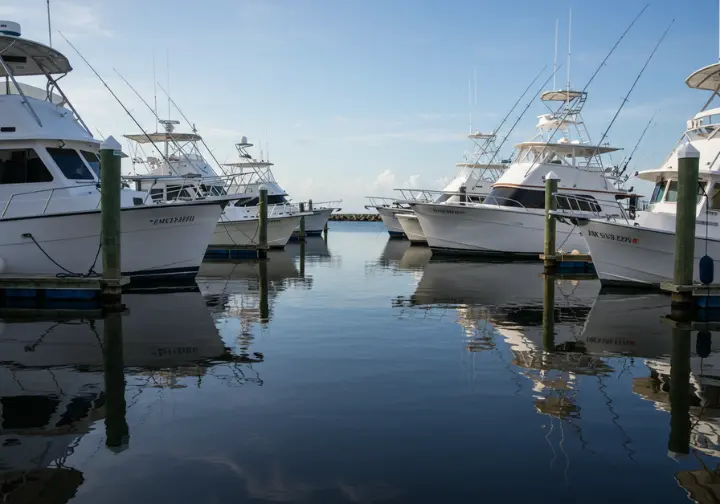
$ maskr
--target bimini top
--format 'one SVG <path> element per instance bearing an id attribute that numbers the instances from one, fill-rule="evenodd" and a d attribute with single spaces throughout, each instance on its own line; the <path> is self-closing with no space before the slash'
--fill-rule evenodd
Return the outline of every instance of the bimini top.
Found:
<path id="1" fill-rule="evenodd" d="M 479 162 L 477 163 L 456 163 L 456 167 L 465 167 L 473 169 L 498 169 L 503 170 L 508 168 L 508 164 L 494 163 L 491 164 Z"/>
<path id="2" fill-rule="evenodd" d="M 196 134 L 190 133 L 160 132 L 156 132 L 156 133 L 124 135 L 124 137 L 135 142 L 140 144 L 172 142 L 198 142 L 202 140 L 202 137 Z"/>
<path id="3" fill-rule="evenodd" d="M 514 147 L 517 149 L 527 149 L 540 150 L 547 149 L 562 154 L 573 154 L 577 157 L 589 157 L 617 151 L 622 149 L 608 146 L 597 146 L 567 142 L 550 143 L 539 141 L 521 142 Z"/>
<path id="4" fill-rule="evenodd" d="M 40 43 L 10 35 L 0 34 L 0 55 L 15 77 L 51 74 L 64 74 L 70 72 L 72 68 L 67 58 L 55 49 Z M 0 64 L 0 77 L 6 77 L 9 75 Z"/>
<path id="5" fill-rule="evenodd" d="M 720 63 L 714 63 L 714 64 L 701 68 L 690 75 L 685 82 L 690 88 L 714 91 L 718 90 L 720 87 Z"/>
<path id="6" fill-rule="evenodd" d="M 240 162 L 224 163 L 223 166 L 233 167 L 248 168 L 264 168 L 274 166 L 274 164 L 270 162 L 264 161 L 258 161 L 253 160 L 245 162 Z"/>
<path id="7" fill-rule="evenodd" d="M 543 92 L 540 98 L 543 101 L 571 101 L 581 96 L 585 93 L 581 91 L 565 90 L 557 90 L 553 91 L 549 91 Z"/>
<path id="8" fill-rule="evenodd" d="M 471 133 L 468 137 L 470 139 L 493 139 L 497 136 L 493 133 L 481 133 L 476 131 L 475 133 Z"/>

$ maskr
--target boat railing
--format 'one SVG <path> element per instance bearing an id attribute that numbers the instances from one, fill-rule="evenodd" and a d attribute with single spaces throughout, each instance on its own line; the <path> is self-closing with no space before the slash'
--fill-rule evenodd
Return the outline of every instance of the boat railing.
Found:
<path id="1" fill-rule="evenodd" d="M 556 208 L 553 212 L 554 215 L 581 218 L 600 218 L 608 220 L 624 220 L 626 224 L 632 225 L 638 211 L 647 210 L 647 202 L 639 200 L 638 195 L 628 194 L 619 194 L 619 198 L 610 199 L 606 198 L 599 199 L 593 196 L 560 192 L 553 194 L 556 204 Z"/>
<path id="2" fill-rule="evenodd" d="M 521 208 L 526 211 L 528 211 L 527 207 L 517 200 L 509 198 L 493 195 L 487 195 L 483 200 L 481 204 L 501 206 L 508 207 L 514 207 Z M 472 202 L 467 203 L 470 204 L 477 204 Z"/>
<path id="3" fill-rule="evenodd" d="M 96 182 L 86 184 L 81 184 L 70 186 L 48 188 L 18 193 L 13 193 L 8 200 L 3 209 L 2 214 L 0 214 L 0 219 L 5 218 L 5 217 L 13 202 L 18 198 L 25 196 L 36 194 L 49 193 L 45 200 L 41 215 L 45 215 L 55 194 L 58 192 L 71 189 L 75 189 L 85 187 L 93 187 L 97 189 L 98 186 Z M 100 204 L 100 197 L 96 209 Z"/>
<path id="4" fill-rule="evenodd" d="M 404 189 L 394 189 L 402 195 L 402 200 L 410 202 L 430 202 L 434 201 L 442 195 L 444 191 L 433 189 L 430 190 L 426 189 Z"/>
<path id="5" fill-rule="evenodd" d="M 366 207 L 400 207 L 397 198 L 387 197 L 369 196 L 365 196 L 369 203 Z"/>
<path id="6" fill-rule="evenodd" d="M 309 211 L 312 210 L 325 210 L 329 209 L 336 210 L 340 210 L 340 205 L 342 202 L 341 198 L 340 200 L 324 201 L 318 202 L 310 200 L 303 202 L 305 210 Z M 299 209 L 300 202 L 292 202 L 293 205 Z"/>

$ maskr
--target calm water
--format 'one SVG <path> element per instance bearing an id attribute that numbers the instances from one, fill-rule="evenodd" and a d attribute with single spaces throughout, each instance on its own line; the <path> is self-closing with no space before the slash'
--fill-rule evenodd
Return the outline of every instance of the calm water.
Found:
<path id="1" fill-rule="evenodd" d="M 297 243 L 272 256 L 264 272 L 258 264 L 211 263 L 202 268 L 198 291 L 125 295 L 129 314 L 104 320 L 1 320 L 0 325 L 0 477 L 4 503 L 175 503 L 304 502 L 322 503 L 421 502 L 720 502 L 718 466 L 720 451 L 720 379 L 714 371 L 720 360 L 710 349 L 712 336 L 674 329 L 661 319 L 669 312 L 669 298 L 657 295 L 601 294 L 597 281 L 555 281 L 545 285 L 539 264 L 430 261 L 429 250 L 388 239 L 379 223 L 349 223 L 332 225 L 328 243 L 315 239 L 307 244 L 304 262 Z M 554 288 L 554 338 L 543 337 L 543 295 Z"/>

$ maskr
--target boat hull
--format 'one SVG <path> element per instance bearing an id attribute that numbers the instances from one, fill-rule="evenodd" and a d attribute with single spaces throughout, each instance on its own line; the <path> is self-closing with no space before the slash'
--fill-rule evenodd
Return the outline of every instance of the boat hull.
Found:
<path id="1" fill-rule="evenodd" d="M 259 219 L 253 218 L 237 221 L 228 220 L 223 216 L 217 223 L 215 230 L 210 241 L 210 246 L 243 249 L 253 249 L 257 247 L 259 238 L 258 231 Z M 295 229 L 299 224 L 301 216 L 290 215 L 281 217 L 268 217 L 267 233 L 268 246 L 272 248 L 284 248 Z"/>
<path id="2" fill-rule="evenodd" d="M 674 267 L 675 233 L 606 221 L 590 220 L 581 222 L 582 228 L 592 256 L 596 271 L 603 285 L 627 285 L 657 287 L 663 282 L 672 282 Z M 695 238 L 694 282 L 699 282 L 698 261 L 705 253 L 705 239 Z M 720 257 L 720 241 L 708 240 L 707 245 L 708 255 L 715 258 Z M 720 261 L 715 260 L 714 265 L 716 272 L 720 267 Z"/>
<path id="3" fill-rule="evenodd" d="M 121 272 L 133 282 L 185 277 L 194 277 L 198 270 L 222 209 L 222 203 L 209 201 L 201 203 L 154 205 L 125 208 L 121 209 Z M 102 259 L 100 255 L 101 214 L 99 210 L 4 219 L 0 221 L 0 256 L 3 274 L 22 276 L 52 276 L 74 274 L 102 273 Z"/>
<path id="4" fill-rule="evenodd" d="M 400 213 L 405 213 L 408 211 L 403 209 L 377 206 L 379 207 L 375 207 L 383 222 L 388 232 L 391 237 L 404 237 L 404 231 L 397 218 L 396 215 Z"/>
<path id="5" fill-rule="evenodd" d="M 543 251 L 545 218 L 543 212 L 536 213 L 523 209 L 490 205 L 449 205 L 415 204 L 413 208 L 429 245 L 437 253 L 519 256 L 537 259 Z M 577 227 L 563 222 L 557 222 L 557 230 L 556 243 L 558 248 L 568 252 L 574 250 L 585 252 L 589 249 Z"/>
<path id="6" fill-rule="evenodd" d="M 399 222 L 405 235 L 411 243 L 426 244 L 427 241 L 417 216 L 413 214 L 397 214 L 396 218 Z"/>
<path id="7" fill-rule="evenodd" d="M 329 219 L 334 210 L 333 208 L 329 208 L 325 209 L 317 209 L 311 210 L 312 215 L 305 216 L 305 230 L 306 236 L 318 236 L 322 234 Z M 293 234 L 295 235 L 299 235 L 299 225 L 297 226 Z"/>

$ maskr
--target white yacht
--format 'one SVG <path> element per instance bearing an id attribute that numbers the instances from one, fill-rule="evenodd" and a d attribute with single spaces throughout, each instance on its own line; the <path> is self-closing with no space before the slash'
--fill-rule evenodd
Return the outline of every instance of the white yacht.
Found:
<path id="1" fill-rule="evenodd" d="M 21 37 L 19 24 L 11 22 L 0 22 L 0 105 L 0 257 L 0 272 L 13 275 L 99 275 L 103 267 L 99 259 L 101 225 L 99 176 L 100 166 L 98 154 L 102 142 L 94 138 L 58 84 L 58 80 L 73 70 L 68 59 L 56 49 Z M 227 196 L 212 199 L 185 201 L 172 204 L 146 204 L 147 194 L 129 190 L 121 190 L 121 271 L 133 281 L 195 275 L 199 267 L 222 210 L 229 200 Z M 45 77 L 48 88 L 41 89 L 16 81 L 22 77 Z"/>
<path id="2" fill-rule="evenodd" d="M 209 243 L 209 247 L 254 248 L 258 242 L 258 228 L 257 195 L 246 195 L 240 191 L 244 188 L 233 182 L 234 176 L 219 176 L 207 162 L 197 146 L 202 139 L 195 131 L 191 133 L 174 132 L 174 128 L 178 121 L 162 120 L 165 131 L 147 134 L 124 135 L 131 143 L 133 166 L 140 164 L 146 167 L 146 174 L 127 176 L 126 180 L 133 182 L 138 191 L 147 191 L 154 202 L 181 201 L 226 198 L 228 194 L 234 196 L 236 201 L 225 208 L 219 218 Z M 286 245 L 303 216 L 289 205 L 273 205 L 268 205 L 268 246 L 279 249 Z M 144 155 L 143 146 L 152 146 L 155 155 L 149 156 Z"/>
<path id="3" fill-rule="evenodd" d="M 250 212 L 257 211 L 257 204 L 260 186 L 264 186 L 268 191 L 268 200 L 269 204 L 287 208 L 288 211 L 299 212 L 298 203 L 292 202 L 288 199 L 288 195 L 277 182 L 272 172 L 273 163 L 268 161 L 255 159 L 247 150 L 254 145 L 243 136 L 240 143 L 235 145 L 239 156 L 239 161 L 223 164 L 228 168 L 228 172 L 233 184 L 237 186 L 237 191 L 250 195 L 250 199 L 238 203 L 237 205 L 245 207 Z M 332 213 L 339 210 L 341 200 L 325 202 L 314 202 L 310 201 L 305 204 L 304 211 L 308 213 L 305 217 L 305 232 L 307 236 L 318 236 L 322 234 Z M 299 233 L 299 225 L 294 232 Z"/>
<path id="4" fill-rule="evenodd" d="M 588 244 L 598 274 L 603 284 L 657 286 L 663 282 L 673 280 L 678 156 L 683 149 L 699 154 L 699 183 L 696 213 L 694 282 L 698 282 L 698 260 L 706 254 L 713 258 L 716 271 L 720 268 L 720 215 L 720 166 L 718 162 L 720 155 L 720 108 L 709 108 L 720 89 L 720 63 L 716 63 L 696 71 L 685 80 L 690 88 L 712 91 L 712 95 L 700 112 L 690 119 L 677 147 L 658 168 L 639 172 L 638 177 L 656 184 L 648 208 L 633 215 L 615 202 L 603 205 L 604 213 L 587 218 L 577 219 Z"/>
<path id="5" fill-rule="evenodd" d="M 405 237 L 413 243 L 428 243 L 411 205 L 417 202 L 431 203 L 469 201 L 480 202 L 489 190 L 490 185 L 498 179 L 508 166 L 507 162 L 493 163 L 497 155 L 496 133 L 483 133 L 476 131 L 467 136 L 474 144 L 473 150 L 465 153 L 463 162 L 456 164 L 457 171 L 454 177 L 442 190 L 412 189 L 396 189 L 400 194 L 399 198 L 367 196 L 369 203 L 364 208 L 377 211 L 391 237 Z"/>
<path id="6" fill-rule="evenodd" d="M 516 155 L 512 164 L 492 186 L 492 190 L 481 202 L 467 201 L 418 202 L 411 204 L 430 246 L 434 252 L 490 254 L 536 257 L 543 251 L 544 221 L 544 196 L 545 178 L 551 171 L 559 177 L 559 193 L 570 198 L 558 197 L 558 205 L 590 213 L 598 208 L 597 198 L 626 195 L 626 191 L 615 187 L 614 171 L 604 160 L 604 155 L 619 150 L 606 145 L 594 145 L 589 142 L 581 113 L 587 94 L 581 91 L 561 90 L 542 93 L 541 100 L 545 103 L 561 103 L 556 112 L 540 115 L 537 127 L 538 133 L 533 139 L 516 145 Z M 577 227 L 569 223 L 557 222 L 557 245 L 559 249 L 587 251 L 587 246 Z M 468 188 L 468 193 L 472 193 L 474 188 Z"/>

